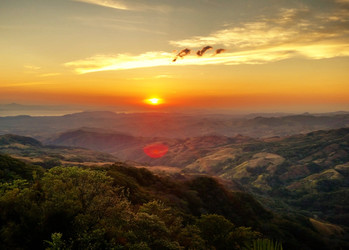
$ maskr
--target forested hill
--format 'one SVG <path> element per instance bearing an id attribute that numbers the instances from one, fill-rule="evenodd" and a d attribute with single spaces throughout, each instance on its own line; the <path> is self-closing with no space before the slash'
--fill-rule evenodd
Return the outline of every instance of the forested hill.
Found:
<path id="1" fill-rule="evenodd" d="M 51 146 L 44 145 L 40 142 L 32 138 L 10 134 L 0 135 L 0 153 L 7 154 L 31 163 L 47 168 L 62 165 L 66 166 L 79 165 L 101 165 L 109 163 L 109 164 L 120 161 L 118 158 L 109 154 L 76 147 L 58 146 L 51 145 Z"/>
<path id="2" fill-rule="evenodd" d="M 210 177 L 191 177 L 177 176 L 177 180 L 169 177 L 159 177 L 144 169 L 137 169 L 121 163 L 103 167 L 86 168 L 70 167 L 57 167 L 47 170 L 23 163 L 8 156 L 0 155 L 0 168 L 12 178 L 1 176 L 0 195 L 0 249 L 43 249 L 49 247 L 53 249 L 112 249 L 125 247 L 129 249 L 208 249 L 213 247 L 217 249 L 239 249 L 250 246 L 259 239 L 266 238 L 281 242 L 285 249 L 334 249 L 339 246 L 347 246 L 345 241 L 341 240 L 342 232 L 339 232 L 335 240 L 321 234 L 315 229 L 306 217 L 294 216 L 282 217 L 267 210 L 250 195 L 246 193 L 229 191 L 216 180 Z M 24 174 L 33 171 L 34 175 L 17 175 L 19 168 Z"/>

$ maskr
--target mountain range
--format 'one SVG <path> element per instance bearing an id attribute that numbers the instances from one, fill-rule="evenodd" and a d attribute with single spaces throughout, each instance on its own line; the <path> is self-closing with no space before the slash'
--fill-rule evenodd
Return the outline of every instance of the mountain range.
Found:
<path id="1" fill-rule="evenodd" d="M 6 134 L 11 133 L 26 136 L 30 136 L 42 140 L 47 139 L 53 135 L 84 127 L 108 130 L 110 132 L 116 132 L 130 134 L 134 136 L 153 137 L 182 138 L 210 135 L 234 136 L 240 134 L 246 136 L 262 138 L 262 137 L 283 136 L 311 132 L 311 131 L 341 128 L 349 126 L 349 114 L 345 113 L 334 113 L 318 115 L 307 114 L 272 117 L 261 117 L 249 116 L 245 117 L 229 115 L 194 115 L 174 113 L 116 113 L 108 111 L 94 111 L 77 113 L 61 116 L 45 116 L 41 117 L 23 116 L 0 117 L 0 134 Z"/>
<path id="2" fill-rule="evenodd" d="M 151 113 L 147 114 L 118 114 L 111 112 L 85 112 L 55 117 L 41 117 L 21 116 L 0 118 L 0 155 L 0 160 L 2 181 L 9 181 L 19 178 L 34 180 L 54 167 L 59 166 L 67 167 L 76 166 L 108 172 L 120 186 L 126 186 L 132 201 L 138 204 L 150 194 L 154 197 L 168 201 L 195 216 L 208 212 L 222 214 L 239 225 L 255 227 L 263 233 L 275 236 L 285 242 L 289 249 L 302 245 L 299 240 L 312 241 L 304 244 L 310 249 L 315 246 L 319 250 L 321 236 L 333 245 L 344 246 L 349 234 L 349 115 L 341 113 L 314 115 L 309 114 L 273 117 L 235 117 L 224 115 L 193 116 L 180 114 Z M 162 157 L 151 158 L 145 149 L 154 144 L 164 145 L 168 149 Z M 149 181 L 157 182 L 150 188 L 142 186 Z M 185 185 L 185 192 L 179 187 Z M 291 240 L 286 237 L 291 232 Z M 245 215 L 242 209 L 248 209 Z M 257 220 L 254 224 L 252 217 Z"/>

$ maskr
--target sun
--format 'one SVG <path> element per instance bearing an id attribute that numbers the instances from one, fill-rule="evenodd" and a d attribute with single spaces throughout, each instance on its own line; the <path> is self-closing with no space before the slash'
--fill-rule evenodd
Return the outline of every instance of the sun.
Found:
<path id="1" fill-rule="evenodd" d="M 152 105 L 158 105 L 162 103 L 163 102 L 162 99 L 158 98 L 148 98 L 150 99 L 146 99 L 145 102 L 146 103 Z"/>

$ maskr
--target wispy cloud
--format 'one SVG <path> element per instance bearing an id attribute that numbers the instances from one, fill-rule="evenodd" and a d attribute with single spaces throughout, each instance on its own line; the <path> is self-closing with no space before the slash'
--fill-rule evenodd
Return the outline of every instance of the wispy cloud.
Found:
<path id="1" fill-rule="evenodd" d="M 24 65 L 24 68 L 29 70 L 36 71 L 40 70 L 41 68 L 41 67 L 33 65 Z"/>
<path id="2" fill-rule="evenodd" d="M 54 72 L 44 73 L 41 67 L 33 65 L 24 65 L 25 70 L 26 69 L 25 73 L 37 76 L 38 77 L 48 77 L 60 75 L 61 73 Z"/>
<path id="3" fill-rule="evenodd" d="M 88 4 L 92 4 L 101 6 L 111 8 L 122 10 L 129 10 L 129 7 L 128 7 L 122 2 L 114 0 L 75 0 L 73 1 L 88 3 Z"/>
<path id="4" fill-rule="evenodd" d="M 138 77 L 128 78 L 128 80 L 136 80 L 134 81 L 143 80 L 159 79 L 165 79 L 176 78 L 172 75 L 154 75 L 156 76 L 146 77 Z"/>
<path id="5" fill-rule="evenodd" d="M 330 58 L 340 56 L 349 56 L 349 44 L 343 43 L 327 42 L 309 45 L 297 44 L 293 44 L 261 49 L 249 50 L 219 54 L 214 57 L 208 56 L 197 57 L 196 55 L 189 55 L 182 59 L 179 58 L 176 62 L 172 62 L 171 58 L 173 54 L 165 52 L 149 52 L 139 55 L 135 55 L 119 54 L 114 56 L 100 55 L 81 60 L 74 61 L 66 63 L 65 66 L 73 68 L 76 73 L 81 74 L 103 71 L 114 70 L 125 70 L 141 68 L 164 66 L 202 65 L 209 65 L 220 64 L 227 65 L 250 64 L 260 64 L 278 61 L 294 57 L 300 57 L 316 59 Z"/>
<path id="6" fill-rule="evenodd" d="M 349 13 L 341 9 L 337 9 L 331 12 L 324 14 L 315 16 L 306 8 L 301 9 L 281 9 L 278 15 L 273 18 L 269 18 L 261 17 L 258 21 L 244 23 L 240 25 L 228 28 L 222 29 L 212 33 L 207 36 L 194 36 L 190 38 L 181 40 L 170 41 L 170 44 L 179 47 L 199 47 L 207 45 L 222 45 L 235 50 L 240 50 L 248 48 L 257 48 L 275 46 L 283 44 L 299 42 L 310 43 L 322 40 L 345 37 L 349 36 L 349 31 L 348 27 L 343 27 L 343 22 L 349 17 Z"/>
<path id="7" fill-rule="evenodd" d="M 115 18 L 93 17 L 75 17 L 71 19 L 85 25 L 91 27 L 112 29 L 119 30 L 123 30 L 141 32 L 150 33 L 158 35 L 164 35 L 165 33 L 148 26 L 150 28 L 146 28 L 145 24 L 143 20 L 136 20 L 132 19 L 132 20 L 127 19 Z"/>
<path id="8" fill-rule="evenodd" d="M 153 78 L 158 79 L 171 78 L 175 78 L 174 77 L 173 75 L 169 75 L 163 74 L 161 75 L 157 75 Z"/>
<path id="9" fill-rule="evenodd" d="M 349 56 L 349 12 L 341 8 L 336 8 L 326 13 L 314 13 L 305 7 L 301 9 L 281 9 L 279 13 L 273 17 L 261 17 L 256 21 L 248 22 L 229 28 L 222 29 L 205 36 L 195 36 L 182 40 L 170 41 L 171 45 L 187 48 L 189 52 L 182 56 L 165 52 L 154 51 L 136 55 L 123 54 L 111 55 L 99 55 L 84 59 L 66 63 L 65 66 L 70 67 L 78 74 L 109 70 L 124 70 L 149 67 L 187 65 L 206 65 L 221 64 L 226 65 L 249 64 L 259 64 L 283 60 L 289 58 L 300 57 L 312 59 L 319 59 Z M 205 46 L 223 46 L 228 50 L 221 54 L 207 51 L 198 57 L 195 53 L 189 54 L 190 50 L 199 49 Z M 170 60 L 174 57 L 179 60 Z"/>
<path id="10" fill-rule="evenodd" d="M 38 82 L 26 82 L 14 83 L 2 84 L 0 85 L 0 89 L 3 88 L 7 88 L 5 89 L 11 88 L 22 87 L 26 86 L 25 87 L 37 86 L 42 85 L 53 85 L 57 83 L 51 83 L 36 81 Z"/>
<path id="11" fill-rule="evenodd" d="M 165 5 L 156 5 L 149 3 L 144 3 L 136 1 L 114 0 L 73 0 L 73 1 L 86 3 L 100 6 L 110 8 L 121 10 L 136 11 L 148 11 L 148 10 L 166 13 L 170 11 L 172 7 Z"/>
<path id="12" fill-rule="evenodd" d="M 165 52 L 148 52 L 143 54 L 135 56 L 126 54 L 111 55 L 99 55 L 91 57 L 86 59 L 69 62 L 64 66 L 73 67 L 76 72 L 80 74 L 102 71 L 111 70 L 122 70 L 140 68 L 168 65 L 171 60 L 172 54 Z"/>
<path id="13" fill-rule="evenodd" d="M 40 74 L 39 77 L 48 77 L 62 75 L 59 73 L 43 73 L 45 74 Z"/>

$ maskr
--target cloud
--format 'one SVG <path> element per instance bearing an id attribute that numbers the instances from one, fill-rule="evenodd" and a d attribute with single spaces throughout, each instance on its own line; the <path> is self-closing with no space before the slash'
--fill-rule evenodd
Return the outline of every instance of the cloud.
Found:
<path id="1" fill-rule="evenodd" d="M 33 65 L 24 65 L 24 68 L 29 70 L 36 71 L 40 70 L 41 68 L 41 67 Z"/>
<path id="2" fill-rule="evenodd" d="M 111 0 L 75 0 L 73 1 L 88 3 L 88 4 L 92 4 L 101 6 L 111 8 L 122 10 L 129 10 L 129 9 L 126 5 L 119 1 Z"/>
<path id="3" fill-rule="evenodd" d="M 164 52 L 148 52 L 143 54 L 135 56 L 126 54 L 110 55 L 97 55 L 86 59 L 69 62 L 64 64 L 65 66 L 74 68 L 74 71 L 79 74 L 110 70 L 125 70 L 130 69 L 152 67 L 168 65 L 171 61 L 169 58 L 173 57 L 172 53 Z"/>
<path id="4" fill-rule="evenodd" d="M 128 78 L 128 80 L 134 80 L 136 81 L 141 80 L 145 80 L 160 79 L 167 79 L 176 78 L 172 75 L 154 75 L 156 76 L 146 77 L 138 77 Z"/>
<path id="5" fill-rule="evenodd" d="M 175 77 L 171 75 L 167 75 L 163 74 L 164 75 L 158 75 L 153 78 L 157 79 L 172 78 L 173 78 Z"/>
<path id="6" fill-rule="evenodd" d="M 144 28 L 144 20 L 139 20 L 131 19 L 133 20 L 119 18 L 115 18 L 93 17 L 74 17 L 73 20 L 78 22 L 84 25 L 97 28 L 105 28 L 114 30 L 123 30 L 140 32 L 151 33 L 158 35 L 164 35 L 167 34 L 163 32 L 152 28 L 154 27 Z"/>
<path id="7" fill-rule="evenodd" d="M 84 74 L 88 73 L 112 70 L 127 70 L 141 68 L 165 66 L 204 65 L 214 65 L 218 64 L 227 65 L 252 64 L 261 64 L 278 61 L 290 58 L 299 57 L 314 59 L 319 59 L 330 58 L 340 56 L 349 56 L 349 45 L 346 43 L 338 43 L 329 41 L 326 43 L 319 43 L 310 45 L 296 44 L 285 45 L 281 46 L 261 49 L 249 50 L 234 52 L 220 54 L 213 57 L 198 57 L 194 55 L 187 55 L 185 60 L 180 60 L 175 63 L 171 63 L 172 54 L 167 52 L 148 52 L 143 54 L 137 55 L 120 54 L 116 55 L 99 55 L 82 60 L 79 60 L 66 63 L 65 66 L 70 67 L 78 74 Z"/>
<path id="8" fill-rule="evenodd" d="M 305 7 L 300 9 L 280 9 L 278 14 L 271 18 L 261 17 L 254 21 L 248 22 L 218 30 L 206 36 L 193 36 L 187 39 L 170 41 L 170 44 L 175 46 L 192 48 L 205 46 L 209 44 L 213 46 L 222 45 L 228 48 L 236 51 L 240 50 L 265 48 L 275 46 L 279 46 L 284 44 L 303 43 L 311 44 L 318 41 L 337 38 L 339 40 L 344 38 L 349 39 L 349 12 L 342 8 L 334 8 L 334 10 L 321 13 L 314 13 Z"/>
<path id="9" fill-rule="evenodd" d="M 180 51 L 172 61 L 173 54 L 166 52 L 156 51 L 148 52 L 138 55 L 121 54 L 113 55 L 97 55 L 86 59 L 69 62 L 64 65 L 71 68 L 77 73 L 81 74 L 109 70 L 123 70 L 150 67 L 167 66 L 200 65 L 211 65 L 218 64 L 227 65 L 250 64 L 260 64 L 278 61 L 290 58 L 298 58 L 319 59 L 349 56 L 349 13 L 346 9 L 334 7 L 331 11 L 320 13 L 313 13 L 308 8 L 296 9 L 282 9 L 273 17 L 261 17 L 257 20 L 230 27 L 213 32 L 207 36 L 194 36 L 184 40 L 170 41 L 170 44 L 187 48 Z M 201 48 L 199 54 L 203 55 L 209 48 L 223 45 L 228 50 L 218 49 L 212 57 L 190 55 L 191 48 Z M 179 57 L 185 57 L 185 60 L 177 60 Z"/>
<path id="10" fill-rule="evenodd" d="M 166 13 L 170 11 L 171 11 L 171 7 L 166 5 L 156 5 L 147 3 L 145 4 L 142 3 L 137 1 L 113 0 L 73 0 L 73 1 L 96 5 L 104 7 L 116 9 L 120 10 L 137 11 L 149 11 L 147 10 Z"/>
<path id="11" fill-rule="evenodd" d="M 61 74 L 59 73 L 45 73 L 43 74 L 38 75 L 41 77 L 46 77 L 57 76 Z"/>

